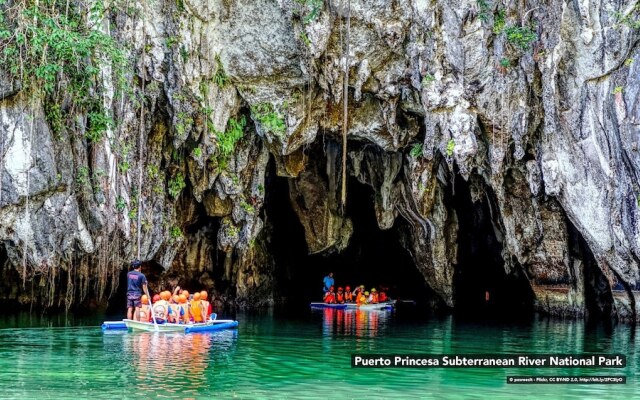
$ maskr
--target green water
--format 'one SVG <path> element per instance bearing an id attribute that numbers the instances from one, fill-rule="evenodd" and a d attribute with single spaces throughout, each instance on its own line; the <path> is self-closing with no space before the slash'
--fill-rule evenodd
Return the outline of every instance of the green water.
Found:
<path id="1" fill-rule="evenodd" d="M 0 317 L 0 379 L 3 383 L 0 398 L 74 399 L 99 398 L 196 398 L 294 399 L 355 398 L 447 399 L 470 398 L 512 399 L 518 397 L 554 399 L 563 398 L 638 398 L 640 391 L 638 366 L 640 359 L 635 349 L 638 339 L 629 325 L 618 325 L 611 328 L 587 328 L 583 322 L 536 319 L 523 324 L 472 322 L 462 322 L 454 318 L 424 319 L 388 312 L 302 311 L 295 313 L 238 314 L 239 330 L 199 334 L 177 334 L 102 332 L 98 325 L 102 317 L 87 318 L 43 317 L 24 315 Z M 350 354 L 355 353 L 521 353 L 621 353 L 627 355 L 627 367 L 623 369 L 386 369 L 365 370 L 350 368 Z M 507 375 L 623 375 L 627 377 L 627 385 L 506 385 Z"/>

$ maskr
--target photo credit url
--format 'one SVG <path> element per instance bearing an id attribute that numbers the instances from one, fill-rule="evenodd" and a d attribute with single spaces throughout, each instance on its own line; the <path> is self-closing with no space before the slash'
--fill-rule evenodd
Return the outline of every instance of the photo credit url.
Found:
<path id="1" fill-rule="evenodd" d="M 572 369 L 576 368 L 607 369 L 625 368 L 627 364 L 626 356 L 621 354 L 600 354 L 578 355 L 556 354 L 520 354 L 498 355 L 474 354 L 360 354 L 351 354 L 351 368 L 557 368 Z M 506 376 L 506 384 L 626 384 L 626 376 L 594 376 L 537 375 L 533 376 Z"/>

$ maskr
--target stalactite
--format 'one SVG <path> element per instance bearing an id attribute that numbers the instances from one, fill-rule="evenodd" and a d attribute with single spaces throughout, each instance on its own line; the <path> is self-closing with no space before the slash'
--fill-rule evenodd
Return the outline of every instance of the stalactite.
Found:
<path id="1" fill-rule="evenodd" d="M 349 53 L 350 49 L 349 45 L 350 37 L 350 0 L 347 0 L 345 45 L 346 49 L 344 70 L 343 89 L 343 98 L 342 143 L 342 171 L 341 194 L 341 209 L 344 213 L 346 209 L 347 193 L 346 187 L 347 175 L 347 145 L 348 123 L 348 91 L 349 69 Z"/>

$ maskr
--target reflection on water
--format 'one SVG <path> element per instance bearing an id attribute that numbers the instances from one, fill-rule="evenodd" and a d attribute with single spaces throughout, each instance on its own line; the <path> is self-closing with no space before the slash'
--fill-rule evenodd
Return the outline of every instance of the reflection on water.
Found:
<path id="1" fill-rule="evenodd" d="M 313 310 L 311 312 L 321 312 L 323 316 L 323 334 L 326 336 L 337 336 L 374 337 L 383 332 L 392 313 L 390 310 L 365 310 L 355 309 L 344 310 L 340 309 L 326 308 L 327 309 Z"/>
<path id="2" fill-rule="evenodd" d="M 43 321 L 41 325 L 28 318 L 0 319 L 0 332 L 0 380 L 4 383 L 1 398 L 93 398 L 167 398 L 324 399 L 328 397 L 424 399 L 475 398 L 510 399 L 520 397 L 578 399 L 635 398 L 640 391 L 640 358 L 636 350 L 640 342 L 629 325 L 617 325 L 609 329 L 588 327 L 580 321 L 535 319 L 523 324 L 496 323 L 460 321 L 450 317 L 440 319 L 406 318 L 397 312 L 326 309 L 313 312 L 307 310 L 287 314 L 271 313 L 238 315 L 239 330 L 196 334 L 115 331 L 102 333 L 96 320 L 75 319 L 74 324 L 86 323 L 92 326 L 70 327 L 67 320 Z M 621 353 L 627 355 L 628 366 L 623 369 L 413 369 L 351 369 L 350 354 L 465 353 L 522 353 Z M 629 383 L 623 386 L 589 385 L 506 385 L 507 375 L 538 375 L 626 375 Z M 29 328 L 15 328 L 23 323 Z"/>

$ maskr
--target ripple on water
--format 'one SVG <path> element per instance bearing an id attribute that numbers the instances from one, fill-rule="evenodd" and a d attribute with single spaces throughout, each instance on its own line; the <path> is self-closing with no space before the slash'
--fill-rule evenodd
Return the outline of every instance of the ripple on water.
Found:
<path id="1" fill-rule="evenodd" d="M 0 378 L 4 384 L 2 397 L 11 398 L 227 398 L 233 397 L 250 399 L 291 398 L 310 399 L 331 397 L 362 398 L 491 398 L 496 400 L 521 396 L 540 398 L 632 398 L 638 391 L 638 356 L 634 349 L 638 341 L 629 326 L 620 325 L 610 331 L 586 329 L 580 321 L 537 320 L 525 325 L 469 323 L 448 318 L 409 323 L 391 312 L 321 310 L 300 316 L 240 315 L 240 330 L 201 334 L 102 332 L 98 327 L 48 326 L 39 328 L 31 322 L 28 329 L 0 329 Z M 551 353 L 579 353 L 584 351 L 628 354 L 628 366 L 623 370 L 489 369 L 351 369 L 350 356 L 355 353 Z M 573 374 L 627 375 L 629 382 L 626 386 L 582 385 L 506 386 L 507 375 L 553 374 L 568 375 Z M 15 321 L 8 324 L 0 320 L 0 325 L 15 327 Z"/>

